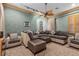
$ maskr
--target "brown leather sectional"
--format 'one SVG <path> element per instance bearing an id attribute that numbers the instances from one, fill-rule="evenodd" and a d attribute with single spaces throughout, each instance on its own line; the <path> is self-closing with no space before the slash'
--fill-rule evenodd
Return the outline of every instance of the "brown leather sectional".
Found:
<path id="1" fill-rule="evenodd" d="M 51 42 L 51 41 L 57 42 L 58 43 L 64 44 L 67 43 L 67 39 L 68 39 L 68 33 L 65 32 L 58 31 L 53 34 L 50 31 L 45 31 L 44 32 L 42 31 L 42 32 L 40 32 L 38 35 L 37 33 L 35 35 L 32 33 L 32 31 L 27 31 L 26 33 L 28 34 L 28 36 L 29 36 L 30 40 L 28 41 L 27 45 L 30 51 L 32 51 L 34 53 L 34 55 L 39 52 L 42 51 L 46 49 L 46 43 Z M 9 40 L 7 39 L 7 40 L 4 40 L 5 43 L 4 43 L 3 49 L 5 49 L 5 48 L 10 48 L 10 47 L 18 46 L 18 45 L 21 45 L 22 42 L 22 38 L 21 37 L 20 38 L 19 37 L 16 39 L 15 40 L 12 40 L 12 38 L 17 37 L 14 35 L 14 37 L 12 37 L 12 35 L 10 36 Z M 17 40 L 18 39 L 18 40 Z"/>

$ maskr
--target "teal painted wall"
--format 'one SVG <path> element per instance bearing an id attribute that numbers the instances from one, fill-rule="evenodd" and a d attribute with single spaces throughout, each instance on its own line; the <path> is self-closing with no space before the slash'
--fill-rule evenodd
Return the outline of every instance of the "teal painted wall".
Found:
<path id="1" fill-rule="evenodd" d="M 68 32 L 68 16 L 71 15 L 78 13 L 79 13 L 79 10 L 76 10 L 72 12 L 64 15 L 62 16 L 58 16 L 56 20 L 56 30 L 59 31 L 63 31 Z"/>
<path id="2" fill-rule="evenodd" d="M 31 21 L 31 26 L 32 24 L 31 28 L 33 32 L 38 32 L 39 28 L 40 24 L 39 26 L 41 20 L 43 23 L 43 30 L 47 30 L 47 26 L 48 24 L 46 18 L 42 16 L 36 15 L 34 16 L 33 17 Z"/>
<path id="3" fill-rule="evenodd" d="M 37 24 L 36 26 L 37 23 L 36 22 L 39 17 L 37 16 L 33 16 L 31 22 L 31 28 L 33 32 L 36 32 L 37 30 Z"/>
<path id="4" fill-rule="evenodd" d="M 24 27 L 24 23 L 25 21 L 29 21 L 31 24 L 31 22 L 33 15 L 30 14 L 26 14 L 22 12 L 12 9 L 8 8 L 3 9 L 5 10 L 5 31 L 6 33 L 10 32 L 14 32 L 21 33 L 19 32 L 31 29 L 31 25 L 30 27 Z"/>
<path id="5" fill-rule="evenodd" d="M 63 16 L 65 17 L 57 18 L 56 21 L 56 31 L 63 31 L 67 32 L 68 30 L 68 16 Z"/>
<path id="6" fill-rule="evenodd" d="M 43 22 L 43 31 L 47 30 L 48 24 L 48 23 L 47 19 L 43 16 L 39 16 L 37 19 L 36 24 L 37 22 L 36 26 L 37 24 L 37 32 L 39 32 L 40 26 L 40 22 Z"/>
<path id="7" fill-rule="evenodd" d="M 39 23 L 37 23 L 38 20 L 42 20 L 44 24 L 44 27 L 43 25 L 44 29 L 47 29 L 47 27 L 45 26 L 47 23 L 48 22 L 44 20 L 44 17 L 41 17 L 37 15 L 29 14 L 23 13 L 23 12 L 12 9 L 8 8 L 4 8 L 5 18 L 5 35 L 6 33 L 15 32 L 20 33 L 20 32 L 28 30 L 33 30 L 31 31 L 36 32 L 38 28 Z M 25 21 L 29 21 L 30 23 L 30 27 L 24 27 L 24 23 Z"/>

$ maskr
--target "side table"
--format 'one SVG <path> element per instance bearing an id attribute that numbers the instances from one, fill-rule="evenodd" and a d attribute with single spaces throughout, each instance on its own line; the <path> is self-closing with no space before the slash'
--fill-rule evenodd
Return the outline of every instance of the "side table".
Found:
<path id="1" fill-rule="evenodd" d="M 0 38 L 0 56 L 2 56 L 2 46 L 3 38 Z"/>

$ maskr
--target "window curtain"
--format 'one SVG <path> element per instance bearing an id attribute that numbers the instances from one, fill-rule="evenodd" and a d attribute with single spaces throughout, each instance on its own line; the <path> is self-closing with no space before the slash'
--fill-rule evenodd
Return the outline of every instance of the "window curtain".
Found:
<path id="1" fill-rule="evenodd" d="M 78 34 L 79 30 L 79 14 L 76 14 L 68 16 L 68 31 L 71 33 L 76 33 L 77 32 Z"/>

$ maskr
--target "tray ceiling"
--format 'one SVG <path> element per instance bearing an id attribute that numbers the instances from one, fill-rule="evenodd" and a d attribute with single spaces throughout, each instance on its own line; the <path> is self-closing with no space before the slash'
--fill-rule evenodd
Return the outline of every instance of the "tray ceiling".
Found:
<path id="1" fill-rule="evenodd" d="M 47 6 L 47 10 L 52 10 L 53 12 L 53 13 L 57 14 L 55 13 L 60 13 L 61 12 L 72 8 L 76 6 L 71 6 L 74 4 L 70 3 L 48 3 Z M 45 3 L 16 3 L 16 5 L 23 6 L 27 6 L 36 10 L 43 12 L 45 12 Z M 75 5 L 79 5 L 77 2 Z"/>

